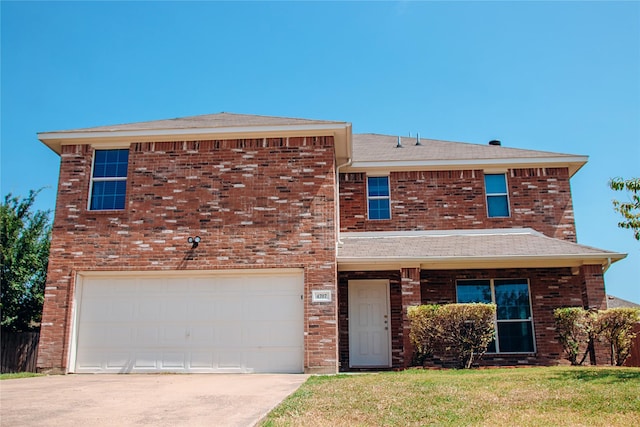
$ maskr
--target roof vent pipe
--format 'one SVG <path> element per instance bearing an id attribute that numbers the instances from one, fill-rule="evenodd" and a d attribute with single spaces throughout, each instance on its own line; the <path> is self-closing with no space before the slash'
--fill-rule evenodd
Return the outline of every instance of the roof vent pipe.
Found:
<path id="1" fill-rule="evenodd" d="M 420 137 L 418 132 L 416 135 L 416 141 L 415 145 L 417 146 L 421 146 L 423 144 L 420 141 Z"/>
<path id="2" fill-rule="evenodd" d="M 501 141 L 497 140 L 492 140 L 487 143 L 491 146 L 501 146 Z"/>
<path id="3" fill-rule="evenodd" d="M 401 138 L 402 137 L 398 136 L 396 148 L 403 148 L 401 140 Z"/>

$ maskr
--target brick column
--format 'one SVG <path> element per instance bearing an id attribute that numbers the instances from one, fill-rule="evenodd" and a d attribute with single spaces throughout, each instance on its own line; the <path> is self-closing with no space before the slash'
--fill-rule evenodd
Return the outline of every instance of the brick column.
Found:
<path id="1" fill-rule="evenodd" d="M 599 265 L 585 265 L 581 267 L 582 285 L 582 292 L 583 304 L 585 309 L 600 310 L 605 310 L 607 307 L 606 295 L 602 267 L 603 266 Z M 594 348 L 590 356 L 590 360 L 591 364 L 595 364 L 602 365 L 610 363 L 610 352 L 607 346 L 598 341 L 594 342 Z"/>
<path id="2" fill-rule="evenodd" d="M 410 325 L 407 313 L 408 307 L 422 304 L 421 303 L 420 274 L 420 268 L 402 268 L 401 273 L 402 314 L 402 337 L 403 349 L 400 362 L 403 367 L 409 367 L 412 361 L 413 349 L 410 339 Z"/>

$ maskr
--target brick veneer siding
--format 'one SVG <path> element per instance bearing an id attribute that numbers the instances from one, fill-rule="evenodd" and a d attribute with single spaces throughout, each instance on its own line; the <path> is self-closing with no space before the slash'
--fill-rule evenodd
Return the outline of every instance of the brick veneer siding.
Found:
<path id="1" fill-rule="evenodd" d="M 580 277 L 583 285 L 582 290 L 583 307 L 592 310 L 607 310 L 607 302 L 602 267 L 599 265 L 586 265 L 581 268 Z M 604 343 L 597 341 L 594 344 L 592 353 L 589 358 L 590 363 L 602 364 L 611 364 L 611 356 L 609 347 Z"/>
<path id="2" fill-rule="evenodd" d="M 413 346 L 410 337 L 411 326 L 408 314 L 408 310 L 410 306 L 421 305 L 421 281 L 419 268 L 401 268 L 402 284 L 402 309 L 403 331 L 403 349 L 401 362 L 405 368 L 412 365 Z"/>
<path id="3" fill-rule="evenodd" d="M 576 235 L 568 168 L 532 168 L 528 169 L 512 169 L 507 172 L 511 216 L 507 218 L 488 218 L 484 186 L 484 172 L 479 170 L 391 172 L 390 177 L 391 201 L 391 220 L 367 220 L 366 173 L 340 173 L 340 225 L 342 231 L 388 231 L 411 230 L 466 229 L 530 227 L 551 237 L 576 242 Z"/>
<path id="4" fill-rule="evenodd" d="M 423 270 L 421 274 L 422 304 L 440 304 L 456 302 L 456 280 L 467 279 L 524 278 L 529 279 L 532 311 L 536 344 L 536 355 L 485 355 L 481 363 L 489 365 L 509 365 L 522 364 L 545 365 L 568 364 L 564 357 L 563 350 L 556 333 L 553 310 L 559 307 L 584 306 L 583 296 L 585 285 L 584 273 L 573 274 L 570 268 L 543 268 L 537 269 L 473 270 Z M 601 280 L 599 284 L 593 284 L 596 293 L 604 295 L 604 284 Z M 583 269 L 590 271 L 599 269 L 602 274 L 600 266 L 584 266 Z M 607 363 L 605 359 L 598 358 L 598 364 Z"/>
<path id="5" fill-rule="evenodd" d="M 89 145 L 63 145 L 58 194 L 45 296 L 38 362 L 39 370 L 66 370 L 75 274 L 80 271 L 210 270 L 248 268 L 304 268 L 305 294 L 305 370 L 312 372 L 337 372 L 337 304 L 311 304 L 311 289 L 329 289 L 336 295 L 335 163 L 332 137 L 282 138 L 177 142 L 135 143 L 130 146 L 126 206 L 125 210 L 101 212 L 87 210 L 93 150 Z M 193 251 L 186 238 L 197 235 L 202 238 L 200 245 Z"/>
<path id="6" fill-rule="evenodd" d="M 531 301 L 536 347 L 536 354 L 507 354 L 485 355 L 479 364 L 496 366 L 533 365 L 549 366 L 569 363 L 564 357 L 562 346 L 557 337 L 553 312 L 558 307 L 590 306 L 583 298 L 588 293 L 596 304 L 604 300 L 604 283 L 601 279 L 602 271 L 599 265 L 588 265 L 582 267 L 578 274 L 573 274 L 571 268 L 505 269 L 469 270 L 420 270 L 416 268 L 407 268 L 396 271 L 348 272 L 340 272 L 338 289 L 339 309 L 339 355 L 341 371 L 349 371 L 348 306 L 348 280 L 389 279 L 390 289 L 392 348 L 392 368 L 404 368 L 412 361 L 411 347 L 408 341 L 408 319 L 405 318 L 407 305 L 430 304 L 456 303 L 456 281 L 462 279 L 477 279 L 524 278 L 529 280 Z M 596 346 L 597 364 L 609 364 L 608 354 L 602 346 Z M 419 275 L 419 290 L 415 289 L 417 276 Z M 426 363 L 436 364 L 441 362 L 431 361 Z"/>

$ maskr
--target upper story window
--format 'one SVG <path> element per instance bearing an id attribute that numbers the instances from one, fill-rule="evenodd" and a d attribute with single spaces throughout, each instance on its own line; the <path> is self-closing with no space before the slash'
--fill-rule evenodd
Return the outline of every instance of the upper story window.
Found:
<path id="1" fill-rule="evenodd" d="M 496 332 L 495 338 L 488 348 L 488 352 L 507 353 L 534 353 L 533 321 L 532 316 L 528 281 L 524 279 L 493 279 L 489 280 L 457 280 L 457 303 L 495 303 L 497 307 Z"/>
<path id="2" fill-rule="evenodd" d="M 485 189 L 487 201 L 488 217 L 510 217 L 509 209 L 509 205 L 506 178 L 506 174 L 485 174 Z"/>
<path id="3" fill-rule="evenodd" d="M 389 176 L 382 176 L 380 177 L 367 177 L 368 212 L 368 218 L 371 220 L 382 220 L 391 218 L 390 201 Z"/>
<path id="4" fill-rule="evenodd" d="M 89 210 L 122 210 L 125 206 L 125 202 L 128 162 L 129 149 L 112 149 L 110 150 L 95 150 L 91 181 Z"/>

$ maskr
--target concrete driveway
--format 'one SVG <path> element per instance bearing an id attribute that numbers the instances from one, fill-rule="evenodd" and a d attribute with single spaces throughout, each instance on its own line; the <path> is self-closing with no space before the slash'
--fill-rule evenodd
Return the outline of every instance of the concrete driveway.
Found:
<path id="1" fill-rule="evenodd" d="M 157 374 L 94 375 L 81 375 L 51 376 L 6 380 L 0 381 L 0 426 L 120 426 L 135 425 L 170 426 L 252 426 L 304 382 L 308 375 L 282 374 Z"/>

